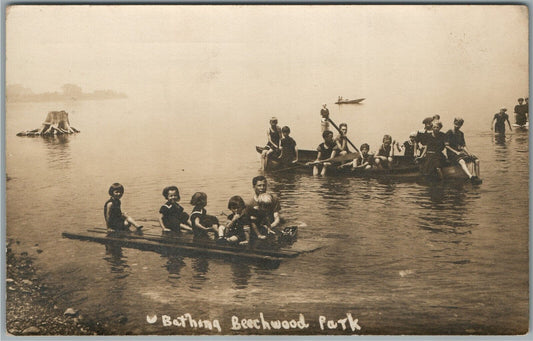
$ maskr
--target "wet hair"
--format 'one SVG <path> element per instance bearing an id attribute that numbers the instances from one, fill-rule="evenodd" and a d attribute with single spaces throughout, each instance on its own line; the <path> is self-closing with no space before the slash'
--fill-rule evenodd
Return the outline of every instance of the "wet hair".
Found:
<path id="1" fill-rule="evenodd" d="M 177 199 L 179 202 L 180 198 L 179 190 L 176 186 L 172 185 L 173 186 L 168 186 L 163 189 L 162 194 L 167 200 L 168 198 L 169 192 L 172 191 L 176 191 L 177 195 Z"/>
<path id="2" fill-rule="evenodd" d="M 205 206 L 207 203 L 207 195 L 203 192 L 197 192 L 195 193 L 194 193 L 191 199 L 190 204 L 196 206 Z"/>
<path id="3" fill-rule="evenodd" d="M 461 117 L 456 117 L 454 120 L 454 124 L 459 124 L 457 125 L 462 126 L 464 123 L 464 119 L 460 118 Z"/>
<path id="4" fill-rule="evenodd" d="M 433 126 L 437 126 L 440 130 L 443 126 L 441 122 L 435 122 L 434 121 Z"/>
<path id="5" fill-rule="evenodd" d="M 392 141 L 392 137 L 389 135 L 387 134 L 383 136 L 383 142 L 388 141 Z"/>
<path id="6" fill-rule="evenodd" d="M 433 117 L 427 117 L 421 122 L 425 125 L 429 124 L 433 122 Z"/>
<path id="7" fill-rule="evenodd" d="M 245 207 L 245 205 L 244 201 L 241 196 L 234 196 L 230 198 L 228 202 L 228 209 L 236 209 L 240 208 L 244 209 Z"/>
<path id="8" fill-rule="evenodd" d="M 326 130 L 322 133 L 322 137 L 325 139 L 328 136 L 333 136 L 333 133 L 331 131 L 327 130 Z"/>
<path id="9" fill-rule="evenodd" d="M 257 201 L 259 206 L 262 207 L 271 208 L 273 203 L 273 198 L 271 194 L 266 193 L 262 193 L 258 196 Z"/>
<path id="10" fill-rule="evenodd" d="M 347 123 L 340 123 L 339 126 L 339 128 L 342 128 L 343 126 L 347 128 L 348 128 L 347 125 Z"/>
<path id="11" fill-rule="evenodd" d="M 255 177 L 252 179 L 252 183 L 254 187 L 257 183 L 257 182 L 261 181 L 265 181 L 266 183 L 266 178 L 264 176 L 260 175 Z"/>
<path id="12" fill-rule="evenodd" d="M 124 191 L 124 186 L 119 183 L 113 183 L 110 187 L 108 191 L 109 195 L 112 196 L 113 196 L 113 192 L 116 190 L 119 190 L 123 195 Z"/>
<path id="13" fill-rule="evenodd" d="M 360 146 L 360 150 L 364 149 L 368 149 L 368 150 L 370 149 L 369 144 L 365 143 L 364 143 Z"/>
<path id="14" fill-rule="evenodd" d="M 290 128 L 288 126 L 284 126 L 284 128 L 283 126 L 281 130 L 283 134 L 284 133 L 290 134 Z"/>

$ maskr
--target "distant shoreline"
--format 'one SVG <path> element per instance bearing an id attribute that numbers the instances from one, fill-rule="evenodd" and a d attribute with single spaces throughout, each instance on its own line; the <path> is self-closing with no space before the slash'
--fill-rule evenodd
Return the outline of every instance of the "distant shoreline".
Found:
<path id="1" fill-rule="evenodd" d="M 108 89 L 102 90 L 98 90 L 88 93 L 83 92 L 82 88 L 74 84 L 65 84 L 61 87 L 62 91 L 39 93 L 35 93 L 30 89 L 18 84 L 6 86 L 6 102 L 14 103 L 21 102 L 45 102 L 62 101 L 103 100 L 128 98 L 127 94 Z"/>

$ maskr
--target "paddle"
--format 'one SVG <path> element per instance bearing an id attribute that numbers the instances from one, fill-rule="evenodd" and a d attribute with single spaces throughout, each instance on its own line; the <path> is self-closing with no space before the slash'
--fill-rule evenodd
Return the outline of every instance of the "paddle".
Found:
<path id="1" fill-rule="evenodd" d="M 332 121 L 330 117 L 327 118 L 327 119 L 334 127 L 340 134 L 342 134 L 339 127 Z M 346 139 L 354 149 L 356 152 L 360 152 L 358 148 L 349 140 L 347 136 L 346 135 Z"/>
<path id="2" fill-rule="evenodd" d="M 305 164 L 308 165 L 316 165 L 321 164 L 327 162 L 336 163 L 340 163 L 346 161 L 350 161 L 358 157 L 360 153 L 348 153 L 344 155 L 337 156 L 333 158 L 317 161 L 309 162 Z"/>

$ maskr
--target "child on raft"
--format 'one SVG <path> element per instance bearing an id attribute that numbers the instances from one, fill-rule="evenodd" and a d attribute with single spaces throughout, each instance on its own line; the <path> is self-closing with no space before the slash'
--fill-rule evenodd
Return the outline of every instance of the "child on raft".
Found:
<path id="1" fill-rule="evenodd" d="M 402 144 L 397 143 L 396 145 L 398 152 L 404 152 L 404 157 L 407 162 L 411 163 L 415 163 L 415 159 L 417 158 L 418 154 L 418 146 L 416 141 L 417 133 L 418 132 L 412 132 L 409 136 L 409 140 L 406 141 Z"/>
<path id="2" fill-rule="evenodd" d="M 244 200 L 239 196 L 232 196 L 228 202 L 228 208 L 232 213 L 228 217 L 228 222 L 225 226 L 221 226 L 220 229 L 219 241 L 231 244 L 246 245 L 249 243 L 250 235 L 250 219 L 246 213 Z"/>
<path id="3" fill-rule="evenodd" d="M 320 174 L 325 177 L 328 166 L 331 166 L 331 163 L 325 161 L 331 159 L 335 157 L 337 153 L 337 145 L 333 138 L 333 132 L 327 130 L 322 133 L 322 135 L 324 142 L 320 144 L 317 148 L 318 153 L 317 158 L 314 163 L 312 162 L 308 164 L 314 164 L 313 169 L 313 175 L 315 176 L 319 174 L 319 164 L 322 168 Z"/>
<path id="4" fill-rule="evenodd" d="M 365 143 L 363 143 L 360 147 L 360 155 L 355 159 L 353 161 L 343 165 L 340 167 L 351 167 L 352 170 L 359 169 L 367 169 L 365 170 L 371 169 L 374 162 L 374 156 L 373 154 L 369 154 L 369 150 L 370 150 L 369 144 Z"/>
<path id="5" fill-rule="evenodd" d="M 272 230 L 272 225 L 275 220 L 279 221 L 279 217 L 280 216 L 276 217 L 277 212 L 274 212 L 273 207 L 273 198 L 271 194 L 265 193 L 261 193 L 258 197 L 258 209 L 250 209 L 248 213 L 250 218 L 250 223 L 251 227 L 252 235 L 258 239 L 263 240 L 267 239 L 268 235 L 276 235 L 276 231 Z"/>
<path id="6" fill-rule="evenodd" d="M 184 210 L 182 206 L 178 204 L 180 198 L 179 189 L 175 186 L 168 186 L 163 189 L 162 195 L 167 199 L 166 203 L 162 205 L 159 211 L 160 215 L 159 219 L 160 225 L 164 233 L 165 232 L 172 231 L 180 234 L 182 230 L 193 231 L 188 222 L 189 216 Z"/>
<path id="7" fill-rule="evenodd" d="M 129 227 L 132 225 L 138 229 L 141 229 L 143 226 L 139 224 L 131 217 L 125 212 L 121 212 L 121 202 L 120 200 L 124 193 L 124 187 L 119 183 L 113 183 L 110 187 L 108 191 L 110 198 L 104 205 L 104 215 L 106 223 L 107 228 L 117 231 L 129 231 Z"/>
<path id="8" fill-rule="evenodd" d="M 269 122 L 270 126 L 267 132 L 267 144 L 262 152 L 262 160 L 261 158 L 262 165 L 262 169 L 265 169 L 267 163 L 266 161 L 270 154 L 274 153 L 273 156 L 278 156 L 280 151 L 280 142 L 282 135 L 281 128 L 277 125 L 279 120 L 275 117 L 272 117 Z"/>
<path id="9" fill-rule="evenodd" d="M 207 204 L 207 195 L 203 192 L 196 192 L 192 197 L 190 203 L 194 207 L 190 216 L 191 223 L 193 232 L 195 237 L 205 238 L 209 238 L 210 231 L 216 235 L 219 235 L 219 221 L 215 216 L 207 215 L 205 207 Z"/>

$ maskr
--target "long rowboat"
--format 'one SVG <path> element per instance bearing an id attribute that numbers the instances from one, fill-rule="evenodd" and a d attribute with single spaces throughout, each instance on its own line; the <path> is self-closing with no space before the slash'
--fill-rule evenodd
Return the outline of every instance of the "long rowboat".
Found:
<path id="1" fill-rule="evenodd" d="M 217 258 L 236 258 L 251 261 L 274 262 L 279 262 L 284 259 L 295 257 L 305 251 L 299 251 L 288 249 L 279 249 L 254 248 L 247 246 L 241 246 L 221 245 L 209 240 L 202 241 L 194 240 L 191 234 L 178 235 L 160 235 L 153 233 L 143 231 L 139 234 L 127 231 L 110 231 L 104 228 L 93 228 L 86 231 L 73 233 L 69 232 L 63 232 L 62 236 L 66 238 L 94 242 L 157 252 L 168 252 L 175 251 L 188 255 L 205 255 Z"/>
<path id="2" fill-rule="evenodd" d="M 356 104 L 361 102 L 366 98 L 361 98 L 359 99 L 355 99 L 351 100 L 347 99 L 340 99 L 334 104 Z"/>
<path id="3" fill-rule="evenodd" d="M 330 175 L 341 175 L 359 177 L 382 178 L 415 179 L 423 178 L 424 176 L 421 172 L 419 166 L 407 162 L 403 156 L 395 156 L 394 168 L 390 169 L 381 169 L 373 168 L 368 170 L 362 169 L 351 170 L 349 167 L 340 169 L 336 167 L 331 167 L 328 171 Z M 293 172 L 297 171 L 310 173 L 312 167 L 306 163 L 315 161 L 318 153 L 316 150 L 302 150 L 298 149 L 298 162 L 294 164 L 284 165 L 275 158 L 271 156 L 267 161 L 265 170 L 273 172 Z M 467 179 L 467 176 L 459 165 L 449 165 L 442 167 L 443 179 Z M 467 162 L 467 165 L 472 172 L 474 166 L 473 162 Z M 263 148 L 256 145 L 256 152 L 261 153 Z"/>

